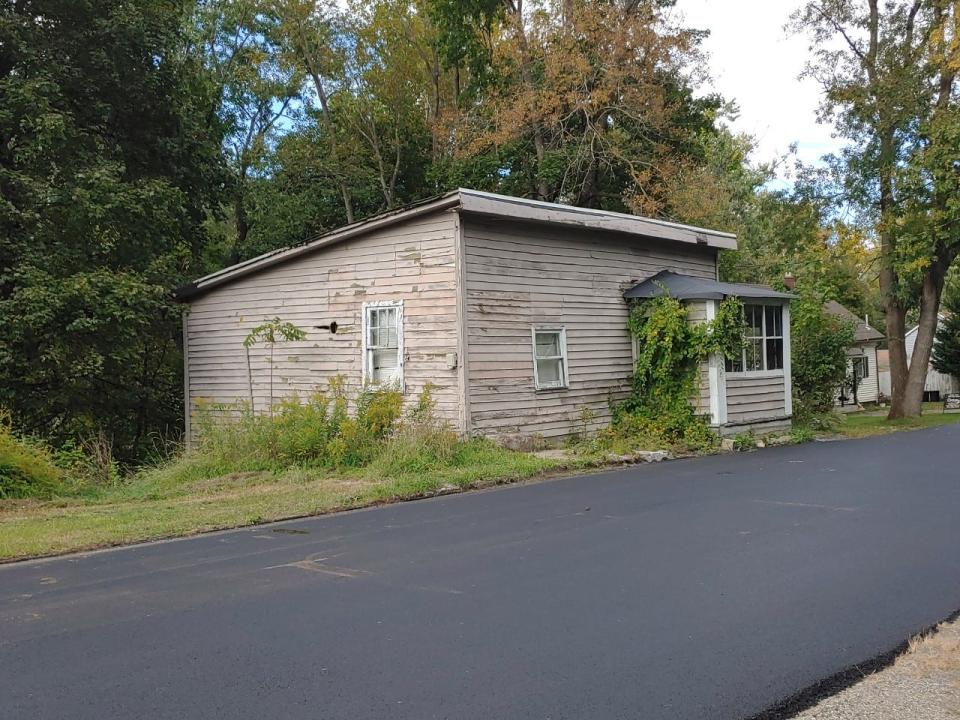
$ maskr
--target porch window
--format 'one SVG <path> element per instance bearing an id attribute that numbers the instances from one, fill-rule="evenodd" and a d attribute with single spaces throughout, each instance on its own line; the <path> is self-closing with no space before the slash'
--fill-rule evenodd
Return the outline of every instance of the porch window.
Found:
<path id="1" fill-rule="evenodd" d="M 778 370 L 783 369 L 783 317 L 782 306 L 776 305 L 744 304 L 745 334 L 745 345 L 740 358 L 726 359 L 726 370 L 733 373 Z"/>
<path id="2" fill-rule="evenodd" d="M 402 300 L 365 305 L 363 311 L 363 334 L 364 352 L 363 375 L 365 383 L 402 385 L 403 355 L 403 309 Z"/>
<path id="3" fill-rule="evenodd" d="M 535 388 L 539 390 L 563 388 L 567 387 L 567 357 L 565 328 L 539 328 L 533 327 L 532 332 Z"/>

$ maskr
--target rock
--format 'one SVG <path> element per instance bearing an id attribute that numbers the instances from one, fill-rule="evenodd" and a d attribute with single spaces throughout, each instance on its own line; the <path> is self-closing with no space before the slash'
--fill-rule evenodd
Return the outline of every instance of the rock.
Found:
<path id="1" fill-rule="evenodd" d="M 638 459 L 648 462 L 659 462 L 670 458 L 670 454 L 668 452 L 661 450 L 656 451 L 640 451 L 637 453 Z"/>
<path id="2" fill-rule="evenodd" d="M 721 449 L 725 451 L 733 451 L 735 447 L 734 439 L 730 438 L 723 438 L 721 441 Z"/>
<path id="3" fill-rule="evenodd" d="M 570 454 L 567 450 L 560 448 L 555 448 L 553 449 L 541 450 L 533 452 L 534 455 L 541 458 L 552 460 L 569 460 Z"/>

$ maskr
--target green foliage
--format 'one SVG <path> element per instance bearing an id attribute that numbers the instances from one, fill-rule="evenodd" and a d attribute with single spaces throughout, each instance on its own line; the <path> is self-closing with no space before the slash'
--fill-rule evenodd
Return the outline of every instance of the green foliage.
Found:
<path id="1" fill-rule="evenodd" d="M 613 430 L 615 434 L 699 450 L 715 445 L 716 438 L 703 418 L 697 417 L 691 402 L 698 388 L 699 366 L 711 353 L 719 353 L 727 357 L 733 357 L 742 347 L 744 330 L 742 305 L 737 298 L 728 298 L 720 303 L 716 317 L 708 322 L 694 324 L 690 322 L 687 307 L 673 297 L 663 296 L 634 304 L 630 309 L 629 328 L 636 341 L 637 355 L 632 382 L 632 395 L 615 409 Z"/>
<path id="2" fill-rule="evenodd" d="M 47 0 L 41 3 L 5 3 L 0 24 L 0 137 L 0 339 L 0 403 L 10 408 L 17 426 L 57 444 L 101 431 L 114 438 L 121 459 L 142 457 L 153 435 L 171 432 L 180 423 L 182 406 L 179 316 L 169 299 L 170 289 L 200 272 L 198 257 L 207 239 L 202 222 L 215 208 L 224 180 L 216 90 L 185 32 L 192 6 L 188 0 Z"/>
<path id="3" fill-rule="evenodd" d="M 740 452 L 744 452 L 756 449 L 757 447 L 757 438 L 754 432 L 752 431 L 737 434 L 732 438 L 734 451 Z"/>
<path id="4" fill-rule="evenodd" d="M 55 463 L 52 453 L 42 444 L 25 440 L 15 436 L 11 427 L 9 413 L 1 412 L 0 417 L 0 499 L 17 498 L 49 498 L 62 492 L 64 488 L 64 473 Z"/>
<path id="5" fill-rule="evenodd" d="M 212 406 L 203 408 L 198 417 L 200 443 L 196 452 L 209 464 L 224 473 L 284 468 L 289 466 L 338 468 L 359 467 L 369 462 L 378 445 L 393 429 L 400 415 L 403 397 L 396 391 L 389 389 L 364 390 L 357 399 L 355 414 L 350 415 L 342 378 L 335 378 L 327 392 L 316 392 L 303 402 L 295 396 L 287 397 L 276 406 L 272 415 L 254 414 L 247 407 Z"/>
<path id="6" fill-rule="evenodd" d="M 791 429 L 790 436 L 791 442 L 795 444 L 800 444 L 813 441 L 816 437 L 815 429 L 808 426 L 797 426 Z"/>
<path id="7" fill-rule="evenodd" d="M 801 425 L 809 423 L 814 417 L 831 411 L 837 391 L 845 381 L 847 370 L 847 348 L 852 344 L 854 336 L 854 325 L 824 311 L 823 298 L 819 295 L 807 293 L 791 304 L 791 364 L 794 399 L 793 410 L 795 420 Z"/>
<path id="8" fill-rule="evenodd" d="M 934 347 L 931 361 L 934 368 L 939 372 L 956 377 L 960 377 L 960 307 L 955 306 L 950 308 L 951 312 L 938 328 L 935 336 L 936 340 Z"/>
<path id="9" fill-rule="evenodd" d="M 248 349 L 259 343 L 274 345 L 279 342 L 303 341 L 306 337 L 306 331 L 289 322 L 282 321 L 278 316 L 268 321 L 253 328 L 243 340 L 243 346 Z"/>

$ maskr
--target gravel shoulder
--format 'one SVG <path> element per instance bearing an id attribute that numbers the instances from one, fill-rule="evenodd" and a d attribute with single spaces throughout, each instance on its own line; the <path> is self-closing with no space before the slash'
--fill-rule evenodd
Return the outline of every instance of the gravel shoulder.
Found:
<path id="1" fill-rule="evenodd" d="M 907 650 L 890 666 L 866 677 L 861 681 L 795 716 L 796 720 L 943 720 L 960 719 L 960 619 L 939 626 L 936 632 L 913 640 Z"/>

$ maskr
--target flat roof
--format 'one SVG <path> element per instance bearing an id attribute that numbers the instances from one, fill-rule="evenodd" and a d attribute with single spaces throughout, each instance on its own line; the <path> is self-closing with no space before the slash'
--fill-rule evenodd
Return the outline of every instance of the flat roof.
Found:
<path id="1" fill-rule="evenodd" d="M 679 300 L 706 300 L 710 299 L 721 300 L 729 296 L 763 299 L 793 299 L 797 295 L 778 291 L 766 286 L 747 284 L 730 283 L 680 274 L 670 271 L 662 271 L 651 277 L 637 284 L 624 293 L 624 297 L 630 299 L 646 299 L 668 295 Z"/>
<path id="2" fill-rule="evenodd" d="M 719 249 L 737 249 L 735 234 L 622 213 L 571 206 L 460 188 L 445 194 L 382 213 L 323 234 L 298 245 L 269 252 L 204 276 L 176 290 L 173 298 L 184 303 L 214 288 L 345 240 L 422 215 L 454 208 L 464 213 L 551 225 L 557 225 L 625 234 L 671 242 L 677 242 Z"/>

